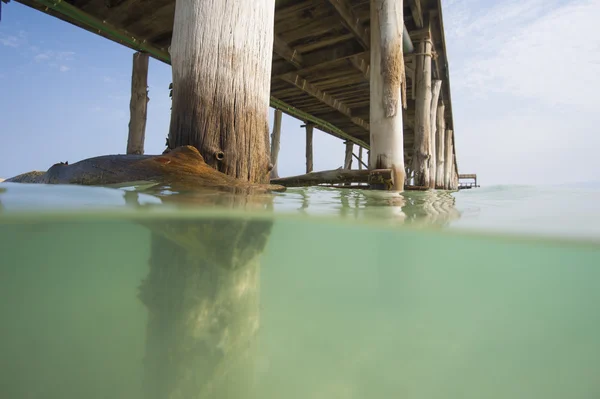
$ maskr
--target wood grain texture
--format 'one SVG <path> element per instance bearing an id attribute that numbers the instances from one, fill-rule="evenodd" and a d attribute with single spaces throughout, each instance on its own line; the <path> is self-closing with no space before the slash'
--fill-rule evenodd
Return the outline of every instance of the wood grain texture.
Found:
<path id="1" fill-rule="evenodd" d="M 147 118 L 147 105 L 149 100 L 148 93 L 148 81 L 149 55 L 144 53 L 136 52 L 133 56 L 132 79 L 131 88 L 130 115 L 129 129 L 126 154 L 144 154 L 144 150 L 145 134 Z"/>
<path id="2" fill-rule="evenodd" d="M 400 3 L 390 0 L 371 0 L 371 27 L 370 82 L 370 141 L 371 145 L 369 165 L 370 169 L 389 169 L 393 170 L 394 190 L 402 191 L 404 187 L 405 177 L 402 110 L 398 98 L 402 95 L 400 89 L 400 83 L 402 79 L 400 68 L 389 68 L 384 60 L 395 59 L 402 59 L 402 31 L 403 11 Z M 385 15 L 383 29 L 380 25 L 380 15 Z M 393 72 L 398 76 L 390 76 Z M 398 44 L 394 48 L 393 43 Z"/>
<path id="3" fill-rule="evenodd" d="M 444 103 L 440 103 L 438 106 L 436 125 L 436 189 L 444 189 L 445 155 L 445 139 L 446 135 L 445 118 L 445 107 Z"/>
<path id="4" fill-rule="evenodd" d="M 444 189 L 451 189 L 451 181 L 452 171 L 454 166 L 453 157 L 454 159 L 453 152 L 453 132 L 450 128 L 446 130 L 445 145 L 445 151 L 444 174 Z"/>
<path id="5" fill-rule="evenodd" d="M 309 173 L 313 171 L 313 133 L 314 125 L 310 124 L 306 124 L 306 145 L 305 149 L 306 163 L 306 173 Z"/>
<path id="6" fill-rule="evenodd" d="M 276 108 L 274 115 L 274 120 L 273 131 L 271 135 L 271 163 L 273 167 L 271 171 L 270 178 L 278 178 L 278 157 L 280 149 L 281 126 L 282 118 L 282 111 Z"/>
<path id="7" fill-rule="evenodd" d="M 234 0 L 177 0 L 173 38 L 171 49 L 173 80 L 173 104 L 169 140 L 172 146 L 192 145 L 198 149 L 208 164 L 228 175 L 250 182 L 264 183 L 269 180 L 269 154 L 268 119 L 269 93 L 273 42 L 274 0 L 260 0 L 249 2 Z M 214 155 L 215 148 L 223 152 L 225 158 L 219 162 Z"/>
<path id="8" fill-rule="evenodd" d="M 431 83 L 431 45 L 430 41 L 426 40 L 419 43 L 416 67 L 416 85 L 417 89 L 415 105 L 415 139 L 413 160 L 414 182 L 415 186 L 429 186 L 430 180 L 431 129 L 430 118 L 432 90 Z"/>
<path id="9" fill-rule="evenodd" d="M 345 145 L 345 151 L 344 166 L 343 168 L 348 170 L 352 169 L 353 151 L 354 144 L 353 143 L 348 141 Z"/>
<path id="10" fill-rule="evenodd" d="M 430 175 L 430 180 L 429 187 L 434 189 L 435 187 L 437 168 L 437 115 L 440 92 L 442 84 L 442 80 L 435 80 L 432 85 L 432 97 L 430 111 L 431 115 L 430 122 L 430 127 L 431 131 L 430 136 L 430 161 L 429 165 Z"/>

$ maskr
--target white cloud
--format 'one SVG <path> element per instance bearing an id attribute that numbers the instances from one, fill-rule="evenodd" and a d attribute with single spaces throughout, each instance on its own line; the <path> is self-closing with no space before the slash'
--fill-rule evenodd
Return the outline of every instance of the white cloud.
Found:
<path id="1" fill-rule="evenodd" d="M 44 53 L 40 53 L 34 56 L 34 60 L 37 62 L 40 62 L 50 60 L 51 56 L 50 52 L 42 52 Z"/>
<path id="2" fill-rule="evenodd" d="M 4 46 L 10 47 L 17 48 L 21 46 L 27 42 L 27 33 L 21 29 L 15 36 L 14 34 L 8 35 L 0 32 L 0 44 Z"/>
<path id="3" fill-rule="evenodd" d="M 0 44 L 5 45 L 3 46 L 13 47 L 15 48 L 19 46 L 19 39 L 15 36 L 6 36 L 2 35 L 4 36 L 0 36 Z"/>
<path id="4" fill-rule="evenodd" d="M 595 108 L 596 93 L 600 90 L 600 42 L 595 26 L 600 16 L 600 0 L 531 0 L 492 2 L 481 0 L 444 0 L 444 21 L 451 77 L 455 129 L 459 167 L 463 173 L 477 172 L 484 182 L 487 176 L 490 183 L 553 183 L 597 178 L 595 171 L 600 170 L 600 162 L 593 151 L 600 143 L 595 133 L 600 117 Z M 575 171 L 569 165 L 582 164 L 586 166 Z"/>
<path id="5" fill-rule="evenodd" d="M 70 70 L 70 67 L 63 65 L 62 64 L 59 68 L 60 71 L 62 72 L 66 72 Z"/>

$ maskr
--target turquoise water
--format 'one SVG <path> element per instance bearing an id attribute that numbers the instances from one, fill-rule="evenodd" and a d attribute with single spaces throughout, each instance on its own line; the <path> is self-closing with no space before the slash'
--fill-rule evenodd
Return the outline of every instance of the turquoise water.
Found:
<path id="1" fill-rule="evenodd" d="M 451 193 L 441 192 L 396 194 L 345 189 L 292 189 L 286 193 L 249 198 L 201 193 L 174 194 L 163 188 L 119 189 L 1 184 L 0 193 L 0 398 L 72 399 L 77 398 L 441 398 L 598 398 L 600 393 L 597 371 L 600 367 L 600 289 L 600 214 L 595 208 L 600 191 L 593 187 L 490 187 Z"/>

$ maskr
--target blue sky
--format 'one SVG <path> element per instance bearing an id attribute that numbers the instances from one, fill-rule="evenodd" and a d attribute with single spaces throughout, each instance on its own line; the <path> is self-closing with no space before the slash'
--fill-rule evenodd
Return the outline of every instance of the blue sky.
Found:
<path id="1" fill-rule="evenodd" d="M 599 180 L 600 160 L 596 153 L 600 143 L 600 114 L 595 110 L 600 84 L 600 37 L 594 28 L 600 17 L 600 0 L 573 1 L 545 0 L 444 0 L 443 8 L 450 69 L 459 170 L 463 173 L 478 173 L 482 184 L 539 184 Z M 15 2 L 3 5 L 0 29 L 0 177 L 8 177 L 31 170 L 44 170 L 58 161 L 75 161 L 96 155 L 125 152 L 127 137 L 131 65 L 133 51 Z M 170 107 L 168 88 L 171 78 L 170 66 L 151 59 L 149 75 L 150 97 L 146 138 L 146 153 L 162 152 L 168 130 Z M 304 174 L 304 132 L 301 121 L 284 116 L 279 170 L 281 175 Z M 344 144 L 339 140 L 317 130 L 314 137 L 315 170 L 337 168 L 343 164 Z"/>

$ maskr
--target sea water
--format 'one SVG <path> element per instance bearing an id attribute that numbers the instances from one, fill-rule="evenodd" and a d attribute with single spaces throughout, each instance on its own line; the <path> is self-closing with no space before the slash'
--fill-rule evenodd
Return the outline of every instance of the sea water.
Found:
<path id="1" fill-rule="evenodd" d="M 493 187 L 461 191 L 395 194 L 351 189 L 309 188 L 252 199 L 205 193 L 173 193 L 163 189 L 18 185 L 0 184 L 0 398 L 6 399 L 287 398 L 407 398 L 422 399 L 475 398 L 600 398 L 600 249 L 599 190 L 593 187 Z"/>

